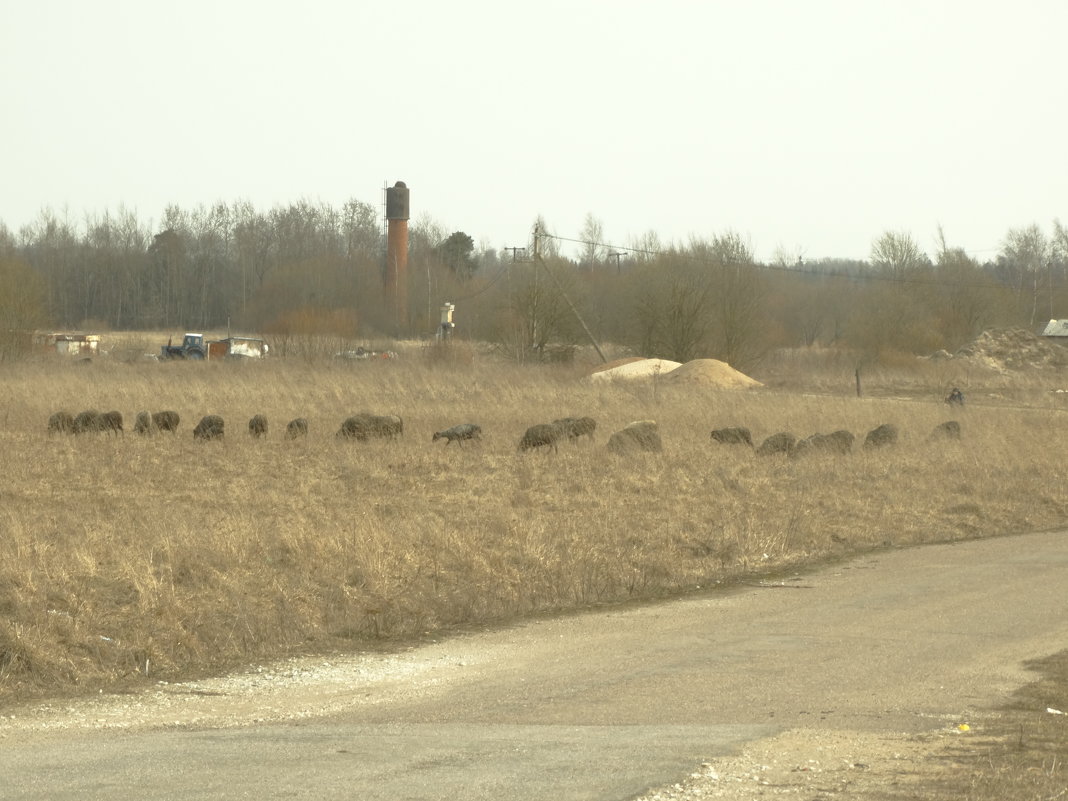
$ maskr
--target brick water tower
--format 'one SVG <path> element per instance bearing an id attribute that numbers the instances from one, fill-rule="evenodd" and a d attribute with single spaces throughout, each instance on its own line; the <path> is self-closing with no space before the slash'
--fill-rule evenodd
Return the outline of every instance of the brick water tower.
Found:
<path id="1" fill-rule="evenodd" d="M 408 251 L 409 190 L 403 181 L 398 181 L 394 186 L 386 189 L 386 212 L 387 228 L 386 261 L 384 273 L 384 285 L 386 301 L 392 313 L 397 335 L 401 334 L 406 326 L 407 318 L 407 273 Z"/>

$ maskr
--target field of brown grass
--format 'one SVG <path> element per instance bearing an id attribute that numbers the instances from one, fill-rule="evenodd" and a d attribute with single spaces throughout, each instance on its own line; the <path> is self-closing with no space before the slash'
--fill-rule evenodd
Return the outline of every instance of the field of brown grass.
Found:
<path id="1" fill-rule="evenodd" d="M 230 363 L 167 363 L 100 359 L 84 365 L 51 360 L 3 367 L 0 436 L 4 467 L 0 506 L 0 702 L 211 673 L 250 661 L 302 652 L 378 648 L 458 627 L 500 624 L 535 615 L 692 592 L 758 572 L 773 572 L 862 550 L 1062 526 L 1068 518 L 1066 414 L 1046 378 L 974 377 L 902 369 L 865 374 L 865 398 L 854 397 L 852 367 L 779 362 L 758 378 L 770 388 L 735 392 L 695 386 L 584 384 L 578 367 L 520 368 L 481 358 L 444 368 L 413 356 L 370 364 L 296 360 Z M 747 425 L 756 440 L 785 429 L 800 436 L 846 428 L 859 437 L 852 455 L 770 459 L 708 441 L 712 427 Z M 599 422 L 595 443 L 562 444 L 558 454 L 515 452 L 526 426 L 568 415 L 590 415 Z M 126 419 L 126 436 L 48 436 L 45 423 L 52 411 L 120 410 Z M 406 433 L 400 441 L 342 442 L 333 436 L 344 418 L 360 410 L 403 416 Z M 658 420 L 665 452 L 620 457 L 603 447 L 609 433 L 638 418 Z M 134 415 L 140 410 L 177 410 L 182 421 L 177 434 L 143 438 L 131 433 Z M 433 432 L 468 420 L 482 425 L 483 442 L 461 446 L 430 442 Z M 899 425 L 903 438 L 896 448 L 867 453 L 858 447 L 866 431 L 887 422 Z M 194 442 L 191 428 L 206 413 L 226 419 L 224 441 Z M 953 417 L 962 423 L 961 442 L 929 442 L 935 425 Z M 949 381 L 965 384 L 969 405 L 957 410 L 940 402 Z M 298 415 L 310 420 L 307 440 L 284 441 L 284 423 Z M 247 420 L 265 413 L 271 426 L 265 441 L 247 436 Z"/>

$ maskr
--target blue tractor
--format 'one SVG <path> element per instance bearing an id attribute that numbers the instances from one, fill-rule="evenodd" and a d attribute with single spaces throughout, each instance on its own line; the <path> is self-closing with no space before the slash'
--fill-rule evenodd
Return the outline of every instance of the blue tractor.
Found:
<path id="1" fill-rule="evenodd" d="M 186 333 L 183 338 L 182 345 L 176 346 L 170 342 L 162 347 L 161 356 L 165 359 L 185 359 L 202 360 L 206 358 L 208 354 L 207 345 L 203 334 L 197 333 Z"/>

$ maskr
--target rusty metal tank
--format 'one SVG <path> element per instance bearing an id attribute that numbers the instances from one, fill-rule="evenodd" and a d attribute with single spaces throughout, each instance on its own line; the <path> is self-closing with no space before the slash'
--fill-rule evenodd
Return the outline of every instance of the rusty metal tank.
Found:
<path id="1" fill-rule="evenodd" d="M 394 186 L 386 189 L 386 220 L 409 220 L 409 190 L 403 181 L 398 181 Z"/>

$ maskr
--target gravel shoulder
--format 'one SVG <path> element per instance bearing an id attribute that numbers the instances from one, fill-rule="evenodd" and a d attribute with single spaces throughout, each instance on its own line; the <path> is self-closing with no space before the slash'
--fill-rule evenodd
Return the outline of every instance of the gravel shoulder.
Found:
<path id="1" fill-rule="evenodd" d="M 747 745 L 738 754 L 705 762 L 686 778 L 642 795 L 634 801 L 692 801 L 709 798 L 726 798 L 747 801 L 783 795 L 803 799 L 838 797 L 861 799 L 885 798 L 889 794 L 906 798 L 923 797 L 924 785 L 935 772 L 952 770 L 960 749 L 978 745 L 975 729 L 970 726 L 965 731 L 951 725 L 926 734 L 886 733 L 817 729 L 793 729 Z"/>

